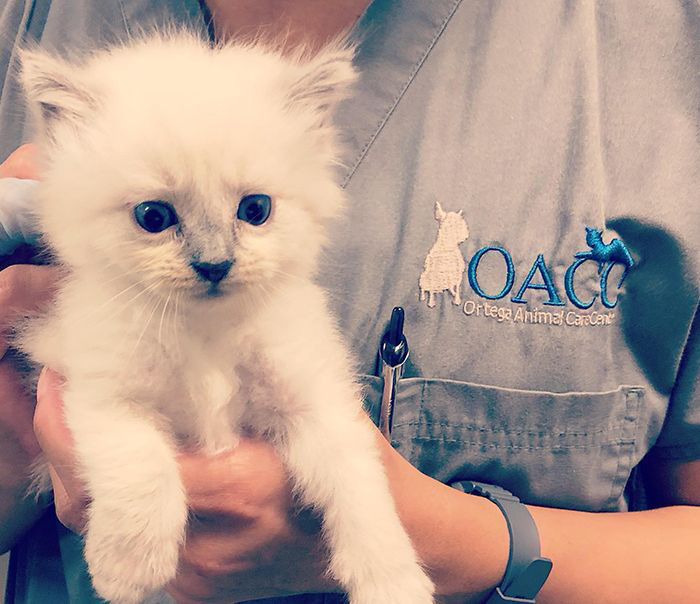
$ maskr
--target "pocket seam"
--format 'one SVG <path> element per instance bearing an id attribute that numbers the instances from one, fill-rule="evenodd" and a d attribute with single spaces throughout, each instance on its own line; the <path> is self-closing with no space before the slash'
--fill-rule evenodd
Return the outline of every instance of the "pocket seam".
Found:
<path id="1" fill-rule="evenodd" d="M 637 436 L 635 431 L 639 413 L 638 404 L 634 410 L 635 416 L 630 418 L 630 407 L 629 402 L 633 395 L 636 400 L 640 400 L 646 391 L 643 386 L 621 385 L 612 390 L 599 392 L 540 393 L 544 395 L 564 396 L 577 395 L 606 396 L 620 392 L 625 397 L 625 412 L 619 423 L 611 423 L 596 429 L 579 431 L 557 430 L 511 430 L 500 427 L 481 426 L 473 423 L 469 424 L 451 421 L 425 421 L 426 392 L 429 378 L 407 378 L 416 382 L 420 379 L 420 405 L 415 419 L 394 424 L 393 428 L 397 430 L 402 428 L 421 427 L 457 430 L 477 434 L 491 434 L 517 437 L 521 436 L 563 438 L 575 438 L 596 437 L 608 433 L 612 435 L 616 433 L 625 434 L 616 440 L 602 441 L 599 445 L 622 445 L 636 442 Z M 432 381 L 448 381 L 480 388 L 484 386 L 464 382 L 432 378 Z M 495 388 L 498 390 L 529 394 L 540 394 L 538 391 L 526 391 Z M 437 438 L 443 442 L 471 442 L 458 438 Z M 559 447 L 560 449 L 588 447 L 591 443 L 582 445 L 573 444 Z M 416 436 L 410 438 L 424 441 L 437 440 L 431 436 Z M 546 449 L 557 448 L 554 446 L 536 447 Z M 500 448 L 515 448 L 502 446 Z"/>
<path id="2" fill-rule="evenodd" d="M 536 450 L 559 451 L 565 451 L 573 449 L 591 449 L 590 443 L 581 444 L 541 446 L 533 445 L 503 445 L 492 443 L 482 443 L 478 441 L 472 441 L 454 438 L 442 438 L 423 436 L 410 436 L 409 438 L 413 441 L 456 443 L 475 446 L 486 449 L 500 449 L 518 451 L 532 451 Z M 601 443 L 601 446 L 635 445 L 635 439 L 620 439 Z"/>
<path id="3" fill-rule="evenodd" d="M 452 428 L 461 429 L 472 432 L 501 434 L 518 436 L 522 435 L 539 436 L 593 436 L 613 430 L 615 426 L 610 426 L 603 428 L 583 432 L 571 431 L 563 431 L 559 432 L 547 431 L 511 430 L 496 428 L 486 428 L 471 424 L 465 424 L 449 422 L 442 422 L 414 420 L 397 424 L 393 428 L 416 426 L 436 426 L 446 428 Z"/>
<path id="4" fill-rule="evenodd" d="M 631 435 L 617 443 L 611 443 L 621 447 L 617 456 L 617 466 L 615 474 L 611 481 L 611 490 L 604 509 L 615 509 L 616 505 L 624 490 L 632 470 L 632 462 L 636 450 L 638 421 L 641 403 L 645 388 L 637 387 L 626 390 L 625 402 L 626 406 L 624 420 L 625 424 L 622 428 Z"/>

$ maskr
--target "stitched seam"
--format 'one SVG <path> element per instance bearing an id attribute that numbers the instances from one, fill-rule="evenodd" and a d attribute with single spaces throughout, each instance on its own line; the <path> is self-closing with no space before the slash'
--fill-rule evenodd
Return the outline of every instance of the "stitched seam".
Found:
<path id="1" fill-rule="evenodd" d="M 635 451 L 636 439 L 634 438 L 619 443 L 621 449 L 618 453 L 617 459 L 618 461 L 616 471 L 611 481 L 611 487 L 609 496 L 606 506 L 608 508 L 613 507 L 623 492 L 631 471 L 632 465 L 632 459 Z M 642 394 L 638 391 L 627 392 L 626 399 L 626 410 L 624 421 L 631 422 L 636 426 L 639 415 L 639 408 L 641 405 Z M 623 456 L 622 446 L 629 448 L 625 455 Z M 623 477 L 626 472 L 627 477 Z"/>
<path id="2" fill-rule="evenodd" d="M 400 379 L 400 384 L 415 384 L 419 383 L 423 384 L 452 385 L 476 388 L 480 390 L 519 394 L 530 395 L 541 395 L 550 396 L 554 398 L 561 398 L 573 396 L 602 396 L 615 394 L 621 392 L 627 393 L 637 391 L 643 394 L 647 391 L 644 386 L 625 384 L 621 384 L 615 389 L 603 391 L 594 391 L 574 390 L 558 392 L 539 390 L 527 390 L 520 388 L 511 388 L 499 386 L 491 384 L 482 384 L 461 380 L 447 378 L 431 377 L 406 377 Z M 380 381 L 382 378 L 375 375 L 365 374 L 357 374 L 358 379 L 365 380 L 368 385 L 375 381 Z"/>
<path id="3" fill-rule="evenodd" d="M 622 443 L 619 443 L 620 449 L 616 456 L 617 462 L 614 475 L 612 477 L 610 483 L 610 488 L 608 497 L 606 501 L 604 509 L 608 509 L 615 502 L 615 497 L 614 497 L 622 470 Z M 626 419 L 630 414 L 630 398 L 628 394 L 625 400 L 626 405 L 625 414 Z M 626 460 L 629 456 L 625 456 Z"/>
<path id="4" fill-rule="evenodd" d="M 542 431 L 512 430 L 497 428 L 488 428 L 471 425 L 454 424 L 449 422 L 424 422 L 417 420 L 394 425 L 394 429 L 405 427 L 418 426 L 436 426 L 442 428 L 457 429 L 475 432 L 511 435 L 548 436 L 586 436 L 599 434 L 617 430 L 619 426 L 615 425 L 590 431 L 582 432 L 570 432 L 566 431 L 562 432 Z"/>
<path id="5" fill-rule="evenodd" d="M 381 119 L 373 134 L 360 151 L 350 170 L 341 183 L 341 188 L 345 188 L 381 131 L 395 110 L 396 107 L 424 63 L 424 62 L 459 6 L 463 0 L 455 0 L 448 14 L 439 27 L 437 32 L 420 58 L 412 70 L 404 85 L 396 97 L 391 104 L 389 109 L 385 116 Z"/>
<path id="6" fill-rule="evenodd" d="M 614 389 L 600 392 L 596 391 L 570 391 L 556 392 L 537 390 L 526 390 L 519 388 L 510 388 L 486 384 L 480 384 L 466 381 L 444 378 L 409 377 L 411 378 L 401 378 L 400 383 L 407 384 L 422 382 L 440 385 L 451 385 L 471 387 L 486 391 L 502 392 L 508 394 L 540 395 L 549 396 L 555 398 L 561 398 L 573 396 L 597 396 L 611 395 L 620 392 L 628 393 L 626 392 L 636 391 L 645 392 L 645 388 L 641 386 L 636 386 L 623 384 Z"/>
<path id="7" fill-rule="evenodd" d="M 544 445 L 540 446 L 532 445 L 505 445 L 494 443 L 484 443 L 477 441 L 465 441 L 461 439 L 442 437 L 435 438 L 431 437 L 414 436 L 410 439 L 414 441 L 457 443 L 467 446 L 485 449 L 502 449 L 528 451 L 541 450 L 564 451 L 572 449 L 588 449 L 622 445 L 633 445 L 636 441 L 627 439 L 615 440 L 594 445 L 588 444 L 556 445 L 548 446 Z"/>

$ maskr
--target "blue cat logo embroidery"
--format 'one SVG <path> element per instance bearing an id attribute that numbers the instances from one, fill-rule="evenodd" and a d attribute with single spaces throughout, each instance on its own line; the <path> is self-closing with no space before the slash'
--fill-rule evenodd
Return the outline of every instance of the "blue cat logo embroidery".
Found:
<path id="1" fill-rule="evenodd" d="M 586 242 L 592 250 L 588 251 L 575 253 L 575 258 L 591 259 L 599 263 L 599 268 L 598 273 L 601 274 L 606 263 L 622 263 L 625 267 L 624 272 L 618 284 L 618 288 L 621 286 L 629 270 L 635 264 L 624 243 L 620 240 L 616 238 L 612 239 L 610 243 L 604 244 L 602 237 L 602 230 L 589 227 L 586 227 Z"/>

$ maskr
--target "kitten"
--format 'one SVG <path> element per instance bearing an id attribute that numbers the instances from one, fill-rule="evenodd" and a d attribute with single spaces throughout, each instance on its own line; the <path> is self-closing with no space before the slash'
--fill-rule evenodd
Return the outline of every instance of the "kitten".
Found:
<path id="1" fill-rule="evenodd" d="M 155 35 L 95 54 L 76 64 L 35 51 L 23 52 L 22 81 L 41 126 L 46 171 L 38 192 L 38 213 L 47 241 L 68 272 L 50 314 L 33 322 L 22 344 L 36 361 L 60 371 L 67 379 L 64 395 L 66 421 L 74 437 L 77 460 L 90 496 L 84 553 L 98 595 L 118 604 L 136 603 L 174 578 L 187 517 L 187 504 L 175 457 L 178 445 L 195 445 L 212 454 L 235 447 L 243 428 L 268 438 L 280 453 L 304 505 L 319 509 L 330 554 L 329 572 L 349 593 L 352 604 L 425 604 L 432 601 L 432 584 L 422 569 L 397 516 L 373 435 L 361 418 L 361 391 L 353 380 L 351 360 L 328 311 L 323 292 L 311 281 L 328 221 L 339 214 L 345 198 L 334 177 L 339 148 L 329 116 L 357 77 L 349 48 L 333 44 L 313 57 L 286 57 L 262 45 L 224 45 L 213 49 L 190 33 Z"/>

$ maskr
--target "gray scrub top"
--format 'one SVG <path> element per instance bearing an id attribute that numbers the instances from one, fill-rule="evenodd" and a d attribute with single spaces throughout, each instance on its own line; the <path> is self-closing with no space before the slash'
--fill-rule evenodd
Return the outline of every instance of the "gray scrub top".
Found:
<path id="1" fill-rule="evenodd" d="M 404 306 L 411 355 L 395 409 L 393 443 L 416 467 L 446 483 L 466 478 L 499 484 L 529 503 L 592 511 L 637 509 L 645 505 L 636 472 L 644 458 L 693 459 L 700 457 L 699 324 L 700 227 L 699 68 L 700 17 L 694 4 L 678 0 L 586 2 L 373 0 L 355 31 L 362 33 L 357 62 L 363 74 L 355 94 L 337 113 L 347 141 L 346 166 L 339 175 L 351 199 L 346 217 L 336 224 L 320 275 L 361 368 L 369 410 L 376 418 L 381 382 L 376 376 L 376 350 L 393 306 Z M 78 604 L 92 601 L 77 539 L 50 521 L 48 530 L 59 532 L 60 549 L 53 554 L 63 572 L 30 572 L 41 555 L 35 531 L 18 549 L 27 552 L 17 574 L 33 588 L 16 597 L 15 602 L 64 602 L 46 595 L 55 574 Z M 0 107 L 0 145 L 8 152 L 21 140 L 21 128 L 4 90 Z M 7 7 L 0 15 L 3 37 L 40 36 L 43 26 L 10 25 Z M 100 30 L 101 16 L 90 2 L 89 19 L 81 21 L 88 36 Z M 65 22 L 53 26 L 55 44 L 69 37 Z M 120 2 L 122 8 L 147 4 Z M 110 28 L 122 17 L 111 15 Z M 320 601 L 309 596 L 294 601 Z"/>

